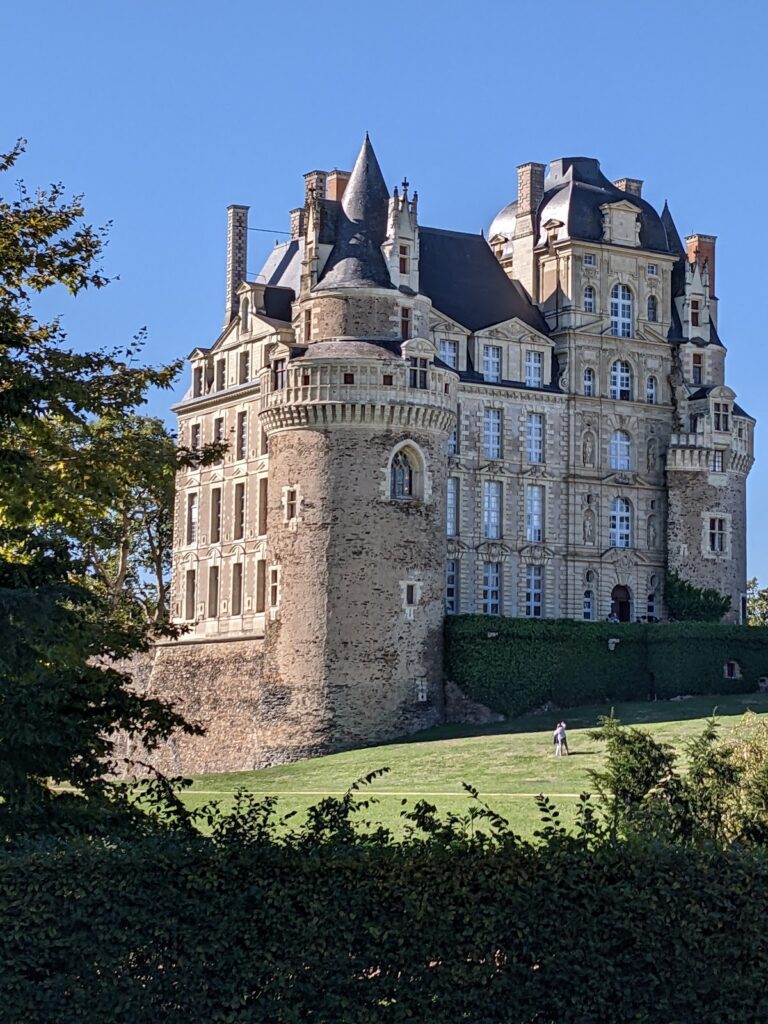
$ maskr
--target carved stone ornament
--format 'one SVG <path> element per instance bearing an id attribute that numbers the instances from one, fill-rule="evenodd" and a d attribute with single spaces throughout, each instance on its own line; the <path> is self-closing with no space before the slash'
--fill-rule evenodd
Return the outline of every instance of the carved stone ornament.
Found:
<path id="1" fill-rule="evenodd" d="M 553 551 L 549 548 L 543 545 L 527 545 L 520 549 L 520 555 L 523 562 L 530 564 L 543 565 L 548 563 L 553 555 Z"/>
<path id="2" fill-rule="evenodd" d="M 582 461 L 584 466 L 593 467 L 595 458 L 595 442 L 594 435 L 590 432 L 588 432 L 584 435 L 582 447 Z"/>
<path id="3" fill-rule="evenodd" d="M 584 512 L 583 519 L 583 544 L 593 545 L 595 542 L 595 519 L 593 511 L 589 509 Z"/>
<path id="4" fill-rule="evenodd" d="M 499 561 L 504 562 L 511 553 L 510 547 L 498 541 L 484 541 L 477 546 L 476 551 L 487 561 Z"/>

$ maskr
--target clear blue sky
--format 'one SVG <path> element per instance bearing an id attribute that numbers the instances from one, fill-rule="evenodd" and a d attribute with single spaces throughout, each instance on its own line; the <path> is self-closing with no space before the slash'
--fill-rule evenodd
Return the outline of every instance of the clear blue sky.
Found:
<path id="1" fill-rule="evenodd" d="M 351 166 L 364 131 L 368 129 L 390 186 L 406 175 L 419 193 L 422 224 L 479 231 L 515 193 L 515 165 L 565 155 L 596 155 L 608 176 L 644 178 L 644 195 L 660 207 L 667 198 L 681 234 L 697 231 L 718 235 L 717 281 L 721 335 L 728 348 L 728 379 L 746 410 L 762 419 L 768 370 L 762 300 L 766 287 L 765 253 L 768 158 L 765 124 L 765 40 L 768 35 L 768 5 L 752 0 L 733 3 L 647 0 L 642 4 L 555 0 L 544 3 L 489 0 L 399 3 L 200 0 L 20 0 L 2 5 L 0 28 L 4 42 L 0 74 L 4 99 L 2 149 L 22 135 L 30 144 L 16 174 L 32 186 L 59 180 L 85 196 L 90 219 L 113 224 L 105 270 L 121 278 L 105 291 L 73 301 L 60 294 L 47 307 L 63 313 L 73 343 L 81 347 L 124 341 L 145 324 L 149 332 L 148 355 L 153 362 L 168 361 L 213 341 L 220 327 L 224 301 L 225 209 L 232 202 L 251 205 L 251 226 L 288 230 L 288 209 L 301 204 L 304 170 Z M 763 526 L 768 493 L 768 456 L 762 449 L 768 411 L 758 431 L 758 461 L 750 479 L 750 571 L 768 585 L 768 542 Z M 251 272 L 277 236 L 251 233 Z M 166 415 L 173 395 L 153 399 L 153 410 Z"/>

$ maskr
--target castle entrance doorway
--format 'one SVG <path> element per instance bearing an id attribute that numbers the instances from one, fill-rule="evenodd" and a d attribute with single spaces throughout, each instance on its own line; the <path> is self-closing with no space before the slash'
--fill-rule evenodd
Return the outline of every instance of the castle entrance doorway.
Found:
<path id="1" fill-rule="evenodd" d="M 631 621 L 631 597 L 628 587 L 617 585 L 613 590 L 611 596 L 612 605 L 611 606 L 612 614 L 616 616 L 620 622 L 627 622 Z"/>

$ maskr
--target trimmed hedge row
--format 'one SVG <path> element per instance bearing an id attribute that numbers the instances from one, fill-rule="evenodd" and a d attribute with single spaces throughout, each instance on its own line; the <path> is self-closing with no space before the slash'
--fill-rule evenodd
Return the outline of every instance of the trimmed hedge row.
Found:
<path id="1" fill-rule="evenodd" d="M 607 843 L 593 851 L 574 840 L 551 841 L 539 848 L 511 841 L 486 849 L 473 842 L 351 845 L 300 849 L 273 844 L 217 846 L 208 840 L 162 839 L 138 840 L 118 849 L 71 842 L 43 850 L 0 854 L 3 923 L 0 934 L 0 1017 L 25 1024 L 150 1024 L 171 1020 L 190 1024 L 273 1024 L 431 1021 L 521 1024 L 624 1024 L 653 1021 L 721 1024 L 768 1019 L 768 931 L 768 863 L 764 854 Z"/>
<path id="2" fill-rule="evenodd" d="M 657 625 L 577 622 L 572 620 L 538 620 L 465 615 L 446 618 L 446 675 L 470 697 L 505 715 L 516 715 L 551 702 L 560 707 L 609 700 L 643 700 L 653 697 L 667 698 L 683 694 L 711 694 L 755 691 L 761 676 L 768 676 L 768 628 L 683 622 Z M 723 668 L 728 661 L 738 662 L 741 678 L 726 679 Z"/>

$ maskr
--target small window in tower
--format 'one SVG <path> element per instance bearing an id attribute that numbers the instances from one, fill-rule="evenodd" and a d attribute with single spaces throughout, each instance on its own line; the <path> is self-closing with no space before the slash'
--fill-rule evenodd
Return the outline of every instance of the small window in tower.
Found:
<path id="1" fill-rule="evenodd" d="M 393 374 L 384 374 L 382 382 L 384 386 L 393 386 Z"/>
<path id="2" fill-rule="evenodd" d="M 721 450 L 716 450 L 712 452 L 710 468 L 710 472 L 720 473 L 724 472 L 724 452 Z"/>
<path id="3" fill-rule="evenodd" d="M 399 244 L 399 270 L 400 274 L 407 275 L 410 271 L 410 259 L 409 246 L 406 244 Z"/>
<path id="4" fill-rule="evenodd" d="M 288 521 L 296 519 L 297 515 L 297 491 L 295 488 L 291 488 L 286 491 L 286 520 Z"/>
<path id="5" fill-rule="evenodd" d="M 265 567 L 265 563 L 264 559 L 258 559 L 256 563 L 256 592 L 255 611 L 258 613 L 263 613 L 265 609 L 265 592 L 266 586 Z"/>
<path id="6" fill-rule="evenodd" d="M 409 366 L 409 387 L 426 390 L 428 386 L 427 367 L 428 369 L 428 360 L 424 358 L 409 358 L 408 362 Z"/>
<path id="7" fill-rule="evenodd" d="M 692 357 L 692 382 L 696 385 L 701 385 L 703 382 L 703 356 L 699 353 L 694 353 Z"/>
<path id="8" fill-rule="evenodd" d="M 658 277 L 658 265 L 654 263 L 649 263 L 647 266 L 647 277 Z"/>
<path id="9" fill-rule="evenodd" d="M 414 495 L 414 474 L 412 465 L 406 453 L 400 449 L 395 455 L 392 461 L 390 486 L 391 498 L 398 500 L 411 500 Z"/>
<path id="10" fill-rule="evenodd" d="M 402 340 L 408 340 L 411 336 L 411 308 L 404 305 L 401 309 L 401 336 Z"/>
<path id="11" fill-rule="evenodd" d="M 189 493 L 187 501 L 187 515 L 186 544 L 193 544 L 197 542 L 198 528 L 198 497 L 197 493 Z"/>
<path id="12" fill-rule="evenodd" d="M 700 326 L 700 304 L 699 300 L 691 300 L 691 326 L 696 327 Z"/>
<path id="13" fill-rule="evenodd" d="M 306 373 L 302 375 L 302 386 L 309 386 L 311 382 L 310 374 Z"/>
<path id="14" fill-rule="evenodd" d="M 279 600 L 279 567 L 272 567 L 270 570 L 270 606 L 273 608 L 277 607 Z"/>
<path id="15" fill-rule="evenodd" d="M 713 517 L 709 519 L 709 551 L 720 554 L 725 552 L 725 519 L 717 517 Z"/>
<path id="16" fill-rule="evenodd" d="M 304 309 L 304 339 L 307 343 L 311 340 L 312 320 L 312 312 L 311 308 Z"/>
<path id="17" fill-rule="evenodd" d="M 272 382 L 273 390 L 282 390 L 285 386 L 285 360 L 283 359 L 274 360 L 272 372 Z"/>
<path id="18" fill-rule="evenodd" d="M 354 384 L 355 379 L 354 377 L 354 373 L 348 372 L 343 374 L 343 383 L 346 385 L 350 385 Z"/>
<path id="19" fill-rule="evenodd" d="M 583 256 L 583 265 L 586 266 L 592 267 L 596 266 L 596 255 L 593 253 L 585 253 Z"/>
<path id="20" fill-rule="evenodd" d="M 730 428 L 729 423 L 729 407 L 727 403 L 716 403 L 714 405 L 714 427 L 715 431 L 728 432 Z"/>
<path id="21" fill-rule="evenodd" d="M 409 606 L 414 606 L 416 602 L 415 599 L 415 588 L 414 584 L 407 584 L 406 589 L 406 604 Z"/>
<path id="22" fill-rule="evenodd" d="M 196 573 L 195 569 L 186 571 L 185 604 L 185 619 L 192 620 L 195 618 L 196 606 Z"/>
<path id="23" fill-rule="evenodd" d="M 584 288 L 583 297 L 583 306 L 586 313 L 594 314 L 596 311 L 596 295 L 595 288 L 590 285 Z"/>

